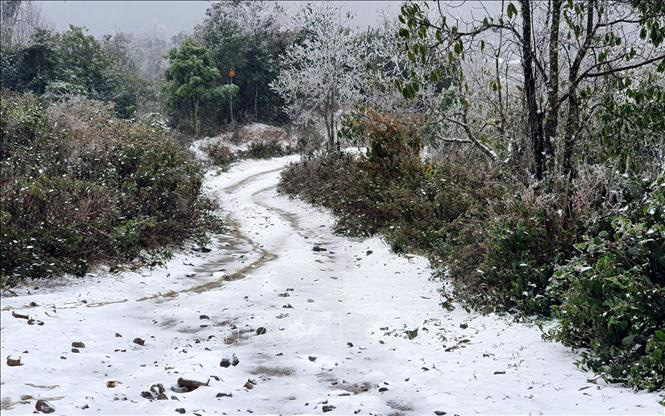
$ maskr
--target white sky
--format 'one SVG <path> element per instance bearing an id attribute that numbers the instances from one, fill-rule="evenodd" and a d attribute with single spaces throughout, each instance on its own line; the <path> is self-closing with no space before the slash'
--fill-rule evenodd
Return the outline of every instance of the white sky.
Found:
<path id="1" fill-rule="evenodd" d="M 58 31 L 67 29 L 70 24 L 87 27 L 91 34 L 98 35 L 119 32 L 131 32 L 138 33 L 156 30 L 171 35 L 182 31 L 189 32 L 193 26 L 202 20 L 205 11 L 209 5 L 209 1 L 194 0 L 190 1 L 97 1 L 48 0 L 50 1 L 35 1 L 40 5 L 45 16 L 51 20 Z M 356 16 L 356 22 L 360 27 L 376 24 L 383 10 L 391 9 L 397 11 L 402 1 L 342 1 Z M 289 7 L 298 7 L 302 2 L 286 1 Z"/>

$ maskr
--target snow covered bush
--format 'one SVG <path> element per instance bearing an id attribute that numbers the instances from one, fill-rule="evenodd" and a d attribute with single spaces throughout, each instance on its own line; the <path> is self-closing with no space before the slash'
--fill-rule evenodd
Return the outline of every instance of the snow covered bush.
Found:
<path id="1" fill-rule="evenodd" d="M 587 236 L 575 246 L 579 253 L 556 271 L 551 291 L 562 298 L 562 304 L 554 310 L 560 322 L 554 336 L 569 346 L 586 348 L 580 361 L 587 367 L 603 375 L 606 379 L 649 390 L 658 390 L 665 387 L 665 170 L 642 200 L 635 203 L 631 208 L 609 218 L 609 226 L 593 236 Z"/>
<path id="2" fill-rule="evenodd" d="M 218 141 L 214 141 L 204 145 L 202 149 L 208 156 L 212 162 L 214 164 L 224 169 L 228 168 L 235 159 L 235 157 L 229 148 L 229 147 Z"/>
<path id="3" fill-rule="evenodd" d="M 167 133 L 151 126 L 118 119 L 109 114 L 110 105 L 92 101 L 75 101 L 52 106 L 31 96 L 3 94 L 0 103 L 0 129 L 2 134 L 1 175 L 0 239 L 3 249 L 0 253 L 0 271 L 3 286 L 15 284 L 25 278 L 47 277 L 63 273 L 84 274 L 92 263 L 98 261 L 119 262 L 135 258 L 145 249 L 154 249 L 195 236 L 202 237 L 206 229 L 215 224 L 209 215 L 210 202 L 201 197 L 202 171 L 189 154 Z"/>

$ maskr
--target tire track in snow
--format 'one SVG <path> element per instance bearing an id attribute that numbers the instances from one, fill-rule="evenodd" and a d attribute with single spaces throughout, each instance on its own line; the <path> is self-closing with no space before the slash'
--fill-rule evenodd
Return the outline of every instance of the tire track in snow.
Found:
<path id="1" fill-rule="evenodd" d="M 251 246 L 258 258 L 247 265 L 231 273 L 225 274 L 215 280 L 209 281 L 186 288 L 151 294 L 134 299 L 133 301 L 140 302 L 157 299 L 170 300 L 181 294 L 190 293 L 201 293 L 221 287 L 224 283 L 244 278 L 249 271 L 253 271 L 278 258 L 277 255 L 266 250 L 253 240 L 242 233 L 239 225 L 232 217 L 232 213 L 228 212 L 222 222 L 227 226 L 228 235 L 236 242 L 235 247 L 239 246 L 238 242 L 243 242 Z M 129 302 L 128 298 L 114 299 L 97 302 L 85 302 L 79 301 L 74 304 L 59 305 L 42 305 L 42 307 L 60 309 L 95 308 Z M 198 276 L 205 274 L 213 275 L 220 270 L 220 266 L 235 262 L 236 258 L 227 255 L 195 267 L 194 274 Z M 214 197 L 219 199 L 219 192 L 230 194 L 242 187 L 266 175 L 283 170 L 279 168 L 253 174 L 215 192 Z M 16 308 L 8 306 L 1 309 L 5 311 L 18 311 L 31 308 L 30 306 Z"/>

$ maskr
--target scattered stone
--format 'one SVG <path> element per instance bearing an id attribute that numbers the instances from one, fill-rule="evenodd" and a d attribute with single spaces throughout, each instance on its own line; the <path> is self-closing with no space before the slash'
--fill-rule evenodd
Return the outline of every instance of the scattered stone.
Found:
<path id="1" fill-rule="evenodd" d="M 281 293 L 277 296 L 282 297 L 290 297 L 290 294 L 286 292 L 282 292 L 284 293 Z"/>
<path id="2" fill-rule="evenodd" d="M 221 393 L 217 393 L 216 398 L 227 397 L 233 397 L 232 393 L 223 393 L 219 392 Z"/>
<path id="3" fill-rule="evenodd" d="M 74 341 L 76 342 L 72 342 L 71 346 L 74 348 L 85 348 L 85 344 L 83 342 L 79 341 Z"/>
<path id="4" fill-rule="evenodd" d="M 119 338 L 123 336 L 121 334 L 116 332 L 115 335 L 115 337 Z"/>
<path id="5" fill-rule="evenodd" d="M 210 319 L 208 315 L 205 315 L 203 314 L 198 317 L 202 320 L 208 320 Z"/>
<path id="6" fill-rule="evenodd" d="M 110 380 L 109 382 L 108 380 L 106 384 L 107 388 L 115 388 L 117 384 L 117 382 L 116 381 Z"/>
<path id="7" fill-rule="evenodd" d="M 151 392 L 147 391 L 142 391 L 141 393 L 141 397 L 148 399 L 153 399 Z"/>
<path id="8" fill-rule="evenodd" d="M 307 299 L 307 302 L 310 303 L 314 303 L 315 302 L 314 299 Z"/>
<path id="9" fill-rule="evenodd" d="M 182 378 L 178 378 L 177 382 L 177 386 L 186 391 L 183 392 L 190 392 L 199 388 L 200 387 L 209 385 L 209 380 L 205 383 L 199 381 L 186 379 Z"/>
<path id="10" fill-rule="evenodd" d="M 227 358 L 223 358 L 220 363 L 220 367 L 227 368 L 232 365 L 236 367 L 239 363 L 239 360 L 236 354 L 234 352 L 231 359 Z"/>
<path id="11" fill-rule="evenodd" d="M 322 410 L 325 414 L 325 412 L 329 412 L 335 409 L 335 406 L 333 405 L 324 405 L 323 407 L 322 405 Z"/>
<path id="12" fill-rule="evenodd" d="M 29 304 L 30 307 L 35 307 L 39 305 L 35 302 L 33 301 L 32 300 Z"/>
<path id="13" fill-rule="evenodd" d="M 258 327 L 256 331 L 256 335 L 262 335 L 266 333 L 267 331 L 265 327 Z"/>
<path id="14" fill-rule="evenodd" d="M 142 339 L 138 337 L 134 339 L 133 342 L 134 343 L 138 345 L 143 346 L 145 345 L 145 340 Z"/>
<path id="15" fill-rule="evenodd" d="M 435 413 L 434 414 L 438 416 L 443 416 L 447 414 L 447 412 L 438 410 L 433 412 Z"/>
<path id="16" fill-rule="evenodd" d="M 308 357 L 309 361 L 314 362 L 316 361 L 317 357 L 313 356 L 310 356 Z"/>
<path id="17" fill-rule="evenodd" d="M 21 358 L 19 357 L 11 356 L 11 355 L 7 357 L 7 361 L 6 361 L 8 366 L 21 366 Z"/>
<path id="18" fill-rule="evenodd" d="M 386 387 L 382 387 L 377 390 L 381 393 L 388 391 L 388 388 Z"/>
<path id="19" fill-rule="evenodd" d="M 23 319 L 27 320 L 30 319 L 28 315 L 26 315 L 20 314 L 15 311 L 12 311 L 12 316 L 15 318 L 19 319 Z"/>
<path id="20" fill-rule="evenodd" d="M 254 389 L 253 388 L 255 384 L 256 384 L 254 380 L 248 379 L 244 385 L 243 387 L 248 390 Z"/>
<path id="21" fill-rule="evenodd" d="M 150 388 L 151 399 L 152 398 L 158 400 L 168 400 L 168 398 L 165 393 L 165 389 L 163 385 L 160 383 L 156 383 L 158 384 L 153 384 Z"/>
<path id="22" fill-rule="evenodd" d="M 313 247 L 312 251 L 317 252 L 323 252 L 327 251 L 327 249 L 318 245 Z"/>
<path id="23" fill-rule="evenodd" d="M 350 342 L 347 342 L 347 347 L 351 348 L 352 346 L 353 348 L 354 344 Z"/>
<path id="24" fill-rule="evenodd" d="M 44 324 L 44 322 L 42 321 L 30 318 L 27 322 L 30 326 L 31 325 L 37 324 L 39 326 L 43 326 Z"/>
<path id="25" fill-rule="evenodd" d="M 275 319 L 282 319 L 287 317 L 290 315 L 287 313 L 281 313 L 275 317 L 277 318 Z"/>
<path id="26" fill-rule="evenodd" d="M 366 252 L 366 256 L 368 256 L 374 253 L 373 252 L 372 250 L 367 250 Z"/>
<path id="27" fill-rule="evenodd" d="M 183 414 L 187 411 L 183 408 L 178 408 L 176 409 L 175 410 L 175 411 L 181 414 Z"/>
<path id="28" fill-rule="evenodd" d="M 417 328 L 413 330 L 406 330 L 405 332 L 410 340 L 412 340 L 418 336 L 418 328 Z"/>
<path id="29" fill-rule="evenodd" d="M 285 304 L 287 305 L 283 305 L 282 308 L 293 309 L 293 306 L 290 304 Z"/>
<path id="30" fill-rule="evenodd" d="M 55 412 L 55 408 L 48 402 L 40 399 L 41 400 L 37 400 L 35 407 L 35 409 L 39 412 L 48 414 L 51 413 Z"/>
<path id="31" fill-rule="evenodd" d="M 495 370 L 494 375 L 502 375 L 507 373 L 504 371 L 496 371 Z"/>
<path id="32" fill-rule="evenodd" d="M 71 351 L 73 353 L 80 353 L 80 350 L 77 348 L 72 348 Z"/>
<path id="33" fill-rule="evenodd" d="M 460 326 L 461 329 L 466 329 L 468 328 L 468 324 L 466 323 L 461 323 Z"/>

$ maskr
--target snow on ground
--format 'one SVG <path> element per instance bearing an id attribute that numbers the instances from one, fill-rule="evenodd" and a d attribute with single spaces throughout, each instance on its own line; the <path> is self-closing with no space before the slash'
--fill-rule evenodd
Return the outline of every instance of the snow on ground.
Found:
<path id="1" fill-rule="evenodd" d="M 67 285 L 23 289 L 17 297 L 2 298 L 1 325 L 1 393 L 3 415 L 32 414 L 37 399 L 47 399 L 59 414 L 173 414 L 177 410 L 201 414 L 442 414 L 664 414 L 657 394 L 637 393 L 620 386 L 589 382 L 595 377 L 574 367 L 575 355 L 559 344 L 542 341 L 539 329 L 496 317 L 470 314 L 459 307 L 450 312 L 440 307 L 439 282 L 432 280 L 425 258 L 393 255 L 380 239 L 354 240 L 331 234 L 332 219 L 326 212 L 276 195 L 279 170 L 295 156 L 265 161 L 244 161 L 219 176 L 207 175 L 206 190 L 219 199 L 231 230 L 209 246 L 210 253 L 184 252 L 175 256 L 165 268 L 109 275 L 102 272 Z M 151 400 L 150 387 L 162 383 L 166 400 Z M 195 389 L 179 387 L 178 378 L 208 383 Z M 20 356 L 22 366 L 7 366 L 7 355 Z M 84 342 L 74 353 L 72 342 Z M 37 320 L 31 325 L 20 314 Z M 144 340 L 144 345 L 133 343 L 135 337 Z"/>
<path id="2" fill-rule="evenodd" d="M 235 133 L 231 132 L 222 133 L 216 136 L 204 138 L 193 142 L 190 147 L 190 151 L 200 160 L 208 162 L 209 158 L 205 151 L 205 147 L 212 144 L 221 144 L 227 148 L 231 153 L 236 154 L 247 151 L 251 143 L 262 142 L 267 143 L 274 142 L 278 143 L 284 147 L 295 147 L 297 140 L 287 134 L 286 130 L 281 128 L 261 123 L 252 123 L 238 128 Z"/>

